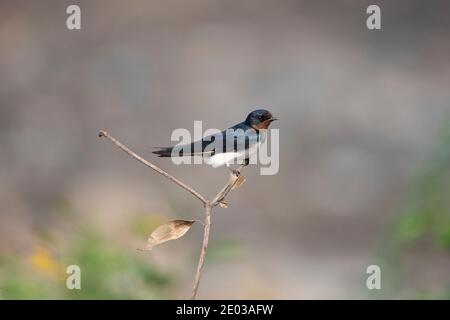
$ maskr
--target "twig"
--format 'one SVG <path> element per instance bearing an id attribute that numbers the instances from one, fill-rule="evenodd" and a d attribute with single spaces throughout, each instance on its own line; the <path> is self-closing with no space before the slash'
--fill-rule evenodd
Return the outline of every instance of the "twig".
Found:
<path id="1" fill-rule="evenodd" d="M 202 246 L 196 273 L 194 281 L 193 291 L 190 299 L 195 300 L 197 295 L 200 281 L 202 274 L 204 264 L 207 252 L 210 231 L 211 221 L 211 213 L 212 207 L 210 203 L 205 204 L 205 213 L 204 232 Z"/>
<path id="2" fill-rule="evenodd" d="M 127 147 L 110 135 L 108 132 L 101 130 L 99 133 L 99 137 L 104 137 L 108 139 L 125 152 L 131 156 L 145 165 L 151 168 L 157 172 L 170 180 L 186 190 L 192 194 L 205 204 L 208 200 L 192 188 L 187 185 L 166 172 L 155 165 L 149 162 L 140 156 L 135 153 Z"/>
<path id="3" fill-rule="evenodd" d="M 218 205 L 226 196 L 231 190 L 237 180 L 238 176 L 234 174 L 230 174 L 230 178 L 228 182 L 222 189 L 213 199 L 212 201 L 205 204 L 205 212 L 204 235 L 203 240 L 202 247 L 195 277 L 193 289 L 191 297 L 192 300 L 196 299 L 196 298 L 205 260 L 207 252 L 211 223 L 211 214 L 212 208 Z"/>
<path id="4" fill-rule="evenodd" d="M 203 268 L 207 252 L 211 223 L 211 212 L 214 207 L 221 203 L 236 183 L 239 175 L 231 172 L 228 182 L 211 201 L 206 199 L 203 195 L 196 191 L 192 188 L 153 164 L 141 157 L 116 139 L 107 132 L 103 130 L 101 130 L 98 135 L 106 138 L 126 153 L 145 165 L 162 175 L 182 188 L 189 192 L 201 201 L 205 208 L 205 220 L 203 224 L 204 228 L 204 233 L 202 245 L 193 288 L 191 299 L 195 299 L 197 295 L 200 281 L 203 272 Z M 236 171 L 239 172 L 243 165 Z"/>
<path id="5" fill-rule="evenodd" d="M 232 189 L 236 182 L 239 177 L 239 176 L 233 173 L 231 173 L 230 176 L 229 181 L 222 189 L 213 199 L 211 203 L 213 207 L 214 206 L 218 205 L 221 201 L 225 200 L 224 199 L 227 195 Z M 239 168 L 238 173 L 240 170 Z"/>

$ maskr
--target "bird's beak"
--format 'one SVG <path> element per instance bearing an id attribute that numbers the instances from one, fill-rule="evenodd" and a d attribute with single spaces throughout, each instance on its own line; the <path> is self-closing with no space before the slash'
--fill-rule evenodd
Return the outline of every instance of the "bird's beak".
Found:
<path id="1" fill-rule="evenodd" d="M 274 117 L 273 117 L 269 120 L 272 122 L 280 119 L 277 119 L 279 118 Z"/>

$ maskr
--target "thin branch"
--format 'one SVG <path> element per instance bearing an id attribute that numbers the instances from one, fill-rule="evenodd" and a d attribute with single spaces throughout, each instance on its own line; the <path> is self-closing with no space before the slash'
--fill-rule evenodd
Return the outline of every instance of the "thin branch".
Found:
<path id="1" fill-rule="evenodd" d="M 194 287 L 192 291 L 191 299 L 193 300 L 197 297 L 198 289 L 202 275 L 203 271 L 203 266 L 205 262 L 206 255 L 208 248 L 209 235 L 209 231 L 211 226 L 211 210 L 221 202 L 233 188 L 237 181 L 240 176 L 231 172 L 228 182 L 219 192 L 210 203 L 209 201 L 205 206 L 205 220 L 203 238 L 202 249 L 200 253 L 200 257 L 198 261 L 197 270 L 196 275 L 195 273 Z M 241 170 L 243 166 L 240 166 L 237 172 Z"/>
<path id="2" fill-rule="evenodd" d="M 202 246 L 198 264 L 192 293 L 191 298 L 192 300 L 196 299 L 198 291 L 200 281 L 202 274 L 208 246 L 210 230 L 211 222 L 211 213 L 212 209 L 220 203 L 226 196 L 231 190 L 235 184 L 239 176 L 235 174 L 230 174 L 230 178 L 228 182 L 222 189 L 213 199 L 212 201 L 205 204 L 205 213 L 204 234 Z"/>
<path id="3" fill-rule="evenodd" d="M 228 182 L 222 189 L 214 198 L 211 202 L 212 206 L 216 206 L 217 205 L 222 201 L 224 200 L 224 199 L 227 195 L 232 189 L 237 181 L 237 180 L 239 177 L 239 175 L 232 173 L 231 175 L 230 173 L 230 178 Z"/>
<path id="4" fill-rule="evenodd" d="M 236 183 L 239 177 L 239 174 L 231 173 L 228 182 L 211 201 L 208 200 L 192 188 L 143 158 L 124 145 L 105 131 L 99 131 L 99 137 L 105 137 L 125 152 L 140 162 L 149 167 L 189 192 L 200 200 L 203 204 L 205 208 L 205 220 L 203 224 L 204 230 L 203 240 L 195 277 L 191 299 L 195 299 L 197 295 L 200 281 L 202 274 L 208 246 L 211 223 L 211 212 L 213 208 L 223 201 Z M 244 167 L 240 166 L 237 172 Z"/>
<path id="5" fill-rule="evenodd" d="M 101 130 L 99 133 L 99 137 L 105 137 L 125 152 L 137 160 L 144 164 L 173 182 L 192 194 L 200 200 L 203 204 L 207 204 L 207 199 L 198 192 L 184 183 L 174 177 L 166 172 L 155 165 L 149 162 L 140 156 L 135 153 L 127 147 L 110 135 L 108 132 Z"/>
<path id="6" fill-rule="evenodd" d="M 211 221 L 211 214 L 212 206 L 208 202 L 205 206 L 205 214 L 204 233 L 202 245 L 199 260 L 195 277 L 193 289 L 191 297 L 192 300 L 196 299 L 197 294 L 205 260 L 207 252 L 210 231 Z"/>

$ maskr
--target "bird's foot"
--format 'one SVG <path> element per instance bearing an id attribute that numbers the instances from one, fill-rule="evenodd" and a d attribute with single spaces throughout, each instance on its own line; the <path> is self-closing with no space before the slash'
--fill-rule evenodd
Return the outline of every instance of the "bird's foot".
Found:
<path id="1" fill-rule="evenodd" d="M 233 169 L 228 166 L 226 167 L 229 169 L 231 174 L 237 177 L 240 175 L 240 168 L 236 169 Z"/>

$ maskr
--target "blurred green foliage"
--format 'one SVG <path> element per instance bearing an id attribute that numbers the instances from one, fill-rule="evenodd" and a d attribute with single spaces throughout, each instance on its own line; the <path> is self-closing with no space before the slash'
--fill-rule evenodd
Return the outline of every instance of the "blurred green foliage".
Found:
<path id="1" fill-rule="evenodd" d="M 220 239 L 215 241 L 211 243 L 208 254 L 206 257 L 206 261 L 209 263 L 213 263 L 225 261 L 228 261 L 239 258 L 241 255 L 242 257 L 243 250 L 241 242 L 235 239 L 229 239 Z"/>
<path id="2" fill-rule="evenodd" d="M 68 245 L 63 256 L 59 260 L 44 248 L 36 248 L 29 256 L 19 257 L 4 256 L 0 258 L 0 297 L 4 299 L 156 299 L 167 298 L 168 291 L 173 283 L 171 275 L 158 269 L 136 251 L 128 251 L 113 245 L 104 239 L 97 233 L 91 231 L 82 233 L 78 240 Z M 66 266 L 76 263 L 81 269 L 81 290 L 70 290 L 66 288 Z"/>
<path id="3" fill-rule="evenodd" d="M 400 217 L 396 225 L 395 230 L 397 240 L 402 244 L 409 244 L 427 235 L 431 236 L 433 244 L 450 252 L 450 121 L 445 128 L 444 134 L 444 138 L 434 151 L 433 155 L 422 171 L 418 175 L 411 192 L 408 196 L 403 214 Z"/>
<path id="4" fill-rule="evenodd" d="M 450 255 L 450 120 L 444 127 L 440 141 L 434 149 L 431 156 L 425 163 L 413 181 L 411 189 L 407 193 L 398 217 L 388 231 L 389 235 L 384 240 L 381 254 L 384 258 L 383 273 L 385 286 L 384 290 L 386 297 L 393 296 L 400 291 L 403 285 L 405 274 L 409 268 L 405 262 L 403 254 L 420 246 L 420 250 L 431 251 L 446 255 Z M 426 289 L 419 289 L 409 294 L 411 298 L 424 299 L 450 299 L 450 279 L 443 279 L 441 291 L 430 292 Z"/>

